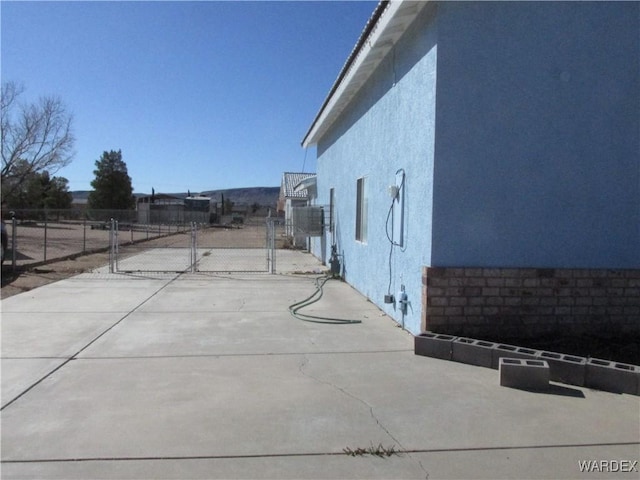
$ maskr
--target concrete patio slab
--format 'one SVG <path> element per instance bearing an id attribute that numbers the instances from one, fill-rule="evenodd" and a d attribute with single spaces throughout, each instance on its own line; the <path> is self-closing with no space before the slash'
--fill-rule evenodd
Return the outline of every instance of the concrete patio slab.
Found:
<path id="1" fill-rule="evenodd" d="M 54 357 L 68 358 L 76 354 L 100 334 L 120 320 L 126 312 L 91 313 L 61 312 L 40 312 L 30 313 L 8 312 L 2 311 L 2 336 L 1 349 L 3 358 Z"/>
<path id="2" fill-rule="evenodd" d="M 84 274 L 74 278 L 46 285 L 37 289 L 2 300 L 2 312 L 13 313 L 101 313 L 118 312 L 127 313 L 134 309 L 167 284 L 167 278 L 115 276 L 104 278 L 100 275 Z M 175 273 L 171 278 L 175 278 Z"/>
<path id="3" fill-rule="evenodd" d="M 315 292 L 315 275 L 266 275 L 162 274 L 124 275 L 86 274 L 4 300 L 2 342 L 2 478 L 562 478 L 581 478 L 580 460 L 640 460 L 640 398 L 551 383 L 549 392 L 537 393 L 501 387 L 497 371 L 413 354 L 414 338 L 344 282 L 328 281 L 321 299 L 303 311 L 316 315 L 361 320 L 361 324 L 337 325 L 305 322 L 292 317 L 287 308 Z M 592 478 L 638 478 L 638 472 L 601 472 Z M 391 454 L 382 458 L 371 453 Z"/>
<path id="4" fill-rule="evenodd" d="M 1 377 L 2 385 L 1 389 L 0 400 L 3 406 L 7 404 L 26 391 L 61 365 L 68 360 L 64 358 L 3 358 L 1 362 Z"/>
<path id="5" fill-rule="evenodd" d="M 96 341 L 92 348 L 80 354 L 80 358 L 90 356 L 94 358 L 130 356 L 173 356 L 286 354 L 361 351 L 370 351 L 374 346 L 355 340 L 362 334 L 361 330 L 345 328 L 342 335 L 337 335 L 325 326 L 297 320 L 284 312 L 266 312 L 256 315 L 249 312 L 198 312 L 188 317 L 166 317 L 154 312 L 145 311 L 133 314 L 128 322 L 124 322 L 113 329 L 110 334 Z M 370 334 L 372 339 L 390 333 L 395 328 L 388 317 L 370 319 L 370 323 L 377 323 L 381 327 Z M 390 342 L 386 349 L 408 351 L 404 336 L 398 336 L 396 342 Z"/>

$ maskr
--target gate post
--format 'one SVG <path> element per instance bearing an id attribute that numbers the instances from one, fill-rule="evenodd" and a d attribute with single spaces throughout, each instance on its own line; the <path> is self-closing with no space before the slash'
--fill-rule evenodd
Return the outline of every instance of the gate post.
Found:
<path id="1" fill-rule="evenodd" d="M 109 241 L 110 244 L 109 249 L 109 273 L 113 273 L 117 272 L 118 267 L 117 263 L 119 250 L 118 249 L 118 221 L 112 218 L 110 222 L 110 226 Z"/>
<path id="2" fill-rule="evenodd" d="M 266 254 L 267 270 L 270 274 L 271 272 L 271 266 L 270 243 L 270 220 L 268 216 L 265 220 L 265 246 Z"/>
<path id="3" fill-rule="evenodd" d="M 115 253 L 114 258 L 114 267 L 116 273 L 118 271 L 118 267 L 119 245 L 119 222 L 118 220 L 114 220 L 115 227 L 114 228 L 114 249 Z"/>
<path id="4" fill-rule="evenodd" d="M 276 272 L 275 240 L 275 225 L 274 218 L 269 217 L 267 220 L 267 253 L 268 269 L 270 274 L 275 274 Z"/>
<path id="5" fill-rule="evenodd" d="M 112 217 L 110 221 L 109 236 L 109 273 L 114 273 L 114 260 L 115 256 L 114 239 L 114 229 L 115 223 Z"/>
<path id="6" fill-rule="evenodd" d="M 190 257 L 190 269 L 191 273 L 196 273 L 197 253 L 197 227 L 196 222 L 191 222 L 191 234 Z"/>

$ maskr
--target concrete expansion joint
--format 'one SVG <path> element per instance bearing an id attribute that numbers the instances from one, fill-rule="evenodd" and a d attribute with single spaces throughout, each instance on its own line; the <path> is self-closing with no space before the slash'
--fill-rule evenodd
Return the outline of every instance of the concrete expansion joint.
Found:
<path id="1" fill-rule="evenodd" d="M 107 328 L 87 343 L 74 354 L 67 358 L 60 364 L 33 383 L 12 399 L 0 407 L 0 411 L 4 410 L 29 392 L 35 387 L 52 376 L 71 362 L 77 359 L 79 355 L 88 349 L 101 338 L 106 335 L 119 325 L 135 312 L 169 285 L 174 282 L 177 276 L 161 286 L 136 306 Z"/>

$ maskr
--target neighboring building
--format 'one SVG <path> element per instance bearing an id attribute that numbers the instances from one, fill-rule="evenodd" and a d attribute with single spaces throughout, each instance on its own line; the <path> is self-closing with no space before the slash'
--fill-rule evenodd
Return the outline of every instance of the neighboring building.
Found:
<path id="1" fill-rule="evenodd" d="M 329 205 L 332 227 L 312 243 L 312 252 L 327 263 L 332 243 L 338 247 L 345 279 L 412 333 L 429 330 L 472 336 L 504 336 L 596 332 L 640 332 L 640 2 L 380 2 L 303 140 L 303 146 L 317 145 L 317 204 Z M 396 302 L 406 294 L 406 305 Z"/>
<path id="2" fill-rule="evenodd" d="M 136 206 L 138 222 L 142 224 L 152 224 L 169 223 L 171 224 L 182 223 L 184 208 L 184 198 L 166 194 L 153 194 L 138 197 Z"/>
<path id="3" fill-rule="evenodd" d="M 88 198 L 86 197 L 79 197 L 73 196 L 71 204 L 71 208 L 77 210 L 87 210 L 88 206 Z"/>
<path id="4" fill-rule="evenodd" d="M 284 215 L 285 223 L 286 235 L 294 238 L 297 236 L 293 224 L 293 211 L 294 207 L 307 206 L 311 196 L 308 188 L 300 188 L 300 185 L 307 180 L 315 177 L 315 173 L 301 173 L 285 172 L 282 177 L 280 192 L 277 208 L 279 215 Z"/>
<path id="5" fill-rule="evenodd" d="M 206 197 L 198 196 L 194 197 L 190 196 L 185 197 L 166 194 L 154 194 L 137 197 L 137 214 L 139 223 L 148 224 L 183 224 L 191 222 L 202 223 L 210 223 L 214 222 L 215 213 L 215 204 L 212 210 L 212 201 L 210 197 Z"/>

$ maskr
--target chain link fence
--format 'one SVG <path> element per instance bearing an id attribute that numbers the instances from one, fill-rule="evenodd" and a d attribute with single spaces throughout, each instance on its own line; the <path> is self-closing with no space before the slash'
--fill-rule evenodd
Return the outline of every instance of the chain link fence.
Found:
<path id="1" fill-rule="evenodd" d="M 137 212 L 126 210 L 15 210 L 5 214 L 3 221 L 8 241 L 7 249 L 2 262 L 14 269 L 36 266 L 81 255 L 108 251 L 110 247 L 111 219 L 118 221 L 120 232 L 117 240 L 122 244 L 143 242 L 174 235 L 189 229 L 189 224 L 177 223 L 151 224 L 138 222 Z"/>
<path id="2" fill-rule="evenodd" d="M 111 239 L 110 271 L 115 272 L 265 272 L 275 273 L 276 263 L 276 249 L 285 247 L 284 224 L 279 219 L 270 217 L 247 217 L 239 221 L 224 225 L 205 224 L 193 222 L 187 227 L 173 235 L 155 239 L 148 242 L 134 242 L 122 243 L 121 238 L 123 233 L 120 222 L 114 221 Z"/>
<path id="3" fill-rule="evenodd" d="M 198 223 L 182 218 L 175 222 L 155 223 L 141 222 L 139 213 L 135 211 L 73 209 L 67 210 L 16 210 L 5 213 L 3 221 L 8 240 L 3 262 L 5 268 L 24 269 L 98 252 L 109 253 L 109 267 L 112 272 L 150 271 L 155 272 L 276 272 L 276 250 L 281 249 L 301 249 L 306 242 L 303 237 L 293 240 L 303 233 L 282 218 L 258 216 L 231 216 L 225 224 Z"/>

